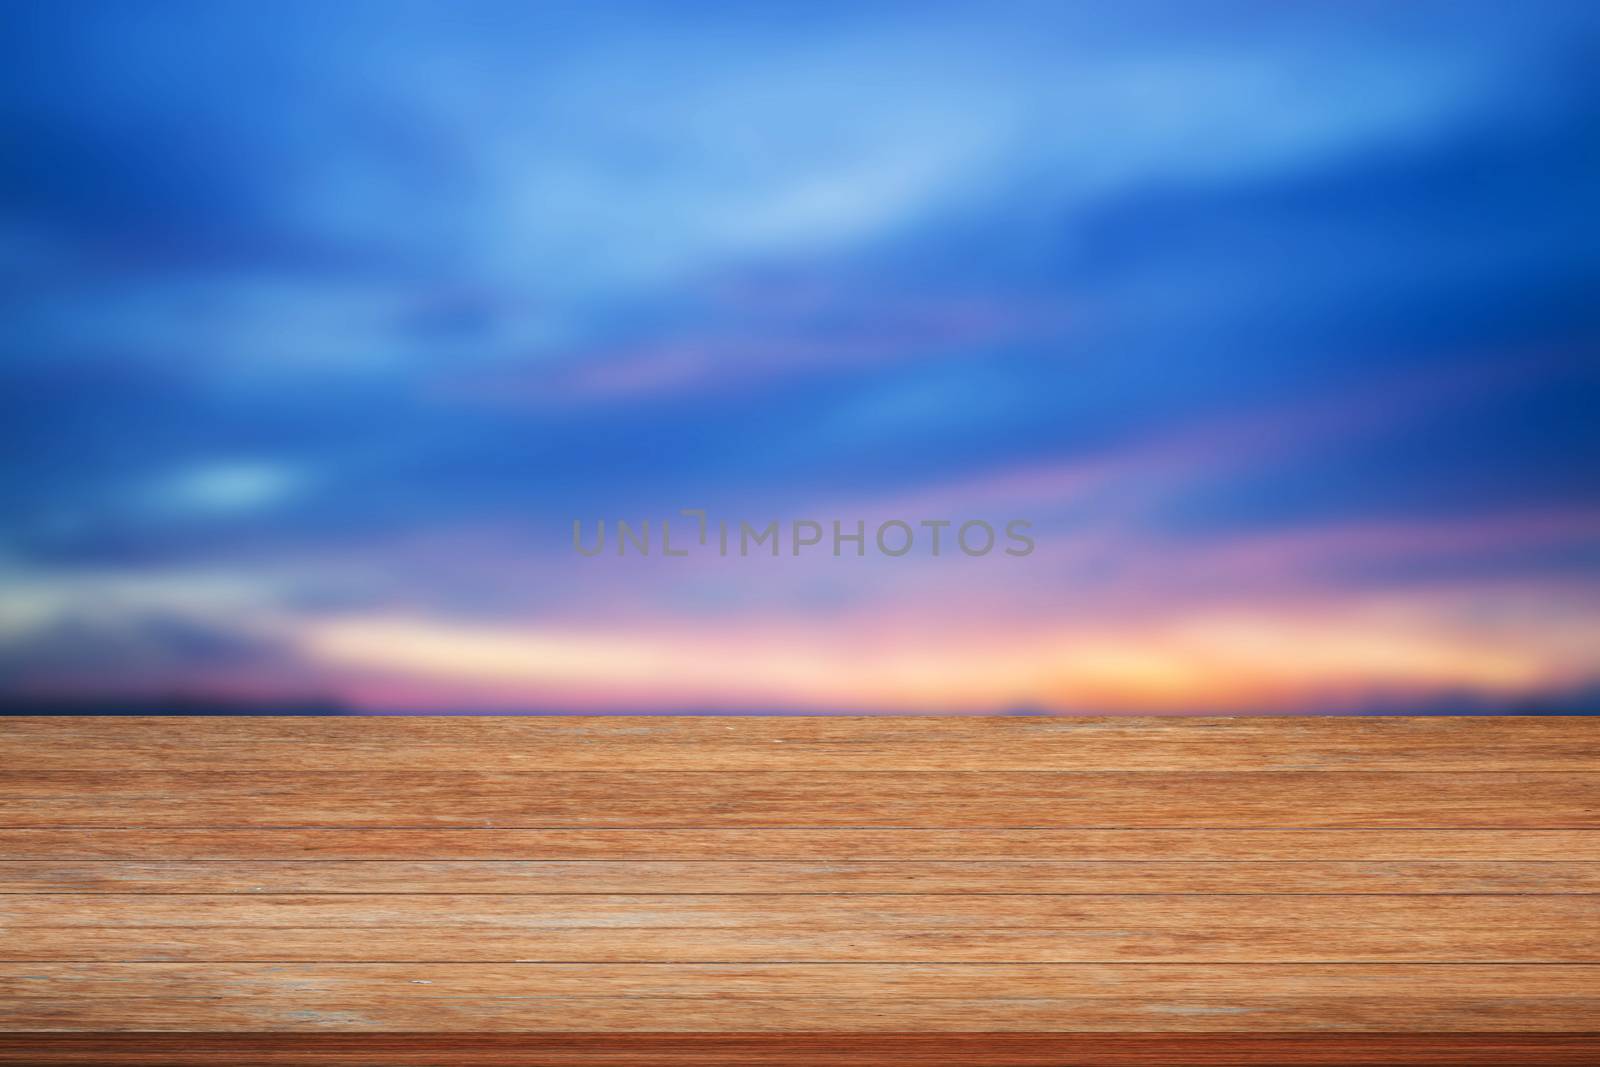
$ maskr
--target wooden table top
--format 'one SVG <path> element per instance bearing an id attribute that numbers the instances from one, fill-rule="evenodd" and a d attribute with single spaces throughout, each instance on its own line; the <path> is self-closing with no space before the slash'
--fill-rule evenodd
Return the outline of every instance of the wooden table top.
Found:
<path id="1" fill-rule="evenodd" d="M 1600 1025 L 1600 721 L 1582 718 L 266 718 L 0 718 L 0 1064 L 531 1064 L 1596 1063 Z"/>

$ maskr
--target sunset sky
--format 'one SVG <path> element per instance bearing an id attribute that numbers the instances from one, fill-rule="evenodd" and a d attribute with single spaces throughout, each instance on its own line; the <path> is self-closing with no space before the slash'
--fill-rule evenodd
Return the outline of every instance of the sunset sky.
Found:
<path id="1" fill-rule="evenodd" d="M 0 701 L 8 707 L 178 698 L 220 708 L 324 703 L 353 711 L 1300 712 L 1600 709 L 1600 15 L 1591 3 L 1328 3 L 881 4 L 87 3 L 6 5 L 0 20 Z M 1029 557 L 906 556 L 582 557 L 571 548 L 572 520 L 673 518 L 701 507 L 715 520 L 1030 519 L 1037 548 Z"/>

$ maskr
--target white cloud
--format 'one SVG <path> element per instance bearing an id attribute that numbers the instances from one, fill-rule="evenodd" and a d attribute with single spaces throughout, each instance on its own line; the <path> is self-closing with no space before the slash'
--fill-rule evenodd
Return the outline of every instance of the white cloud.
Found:
<path id="1" fill-rule="evenodd" d="M 257 512 L 274 507 L 290 499 L 303 488 L 307 480 L 302 472 L 288 465 L 257 461 L 230 461 L 208 463 L 182 470 L 151 487 L 144 498 L 147 505 L 159 511 L 184 514 L 221 515 Z"/>

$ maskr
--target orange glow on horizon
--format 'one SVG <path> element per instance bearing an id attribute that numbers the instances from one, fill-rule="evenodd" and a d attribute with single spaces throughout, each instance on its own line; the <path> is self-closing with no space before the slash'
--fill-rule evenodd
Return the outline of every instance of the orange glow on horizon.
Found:
<path id="1" fill-rule="evenodd" d="M 1501 699 L 1531 692 L 1567 674 L 1578 646 L 1600 639 L 1600 632 L 1529 634 L 1524 626 L 1517 641 L 1489 629 L 1444 625 L 1434 613 L 1372 605 L 1274 614 L 1240 611 L 1089 630 L 1060 625 L 1036 630 L 921 633 L 912 642 L 879 621 L 846 625 L 825 634 L 797 629 L 777 632 L 734 623 L 700 629 L 583 631 L 515 625 L 462 625 L 396 615 L 355 616 L 323 621 L 299 629 L 297 639 L 307 657 L 337 672 L 377 679 L 388 703 L 405 693 L 424 704 L 460 702 L 465 694 L 492 695 L 496 702 L 576 700 L 584 705 L 653 708 L 695 704 L 859 709 L 865 711 L 990 711 L 1014 708 L 1158 713 L 1208 708 L 1259 709 L 1328 704 L 1370 696 L 1468 690 Z"/>

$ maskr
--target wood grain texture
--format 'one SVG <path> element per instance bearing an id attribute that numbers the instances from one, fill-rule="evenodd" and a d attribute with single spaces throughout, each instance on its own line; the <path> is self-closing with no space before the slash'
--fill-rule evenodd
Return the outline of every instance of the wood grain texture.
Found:
<path id="1" fill-rule="evenodd" d="M 1592 930 L 1570 924 L 1539 926 L 1328 927 L 1255 925 L 1155 928 L 1125 924 L 1076 930 L 931 926 L 813 929 L 801 927 L 572 928 L 548 929 L 481 925 L 402 927 L 370 922 L 346 926 L 297 927 L 91 926 L 15 927 L 5 932 L 4 958 L 22 961 L 290 961 L 659 962 L 716 961 L 1103 962 L 1452 962 L 1563 963 L 1600 962 L 1600 949 Z"/>
<path id="2" fill-rule="evenodd" d="M 219 718 L 206 723 L 198 742 L 193 719 L 163 717 L 93 718 L 14 717 L 6 722 L 0 752 L 26 758 L 4 763 L 39 770 L 273 770 L 325 766 L 342 771 L 477 771 L 485 767 L 541 771 L 818 771 L 942 770 L 965 771 L 1294 771 L 1600 771 L 1592 725 L 1577 717 L 1517 718 L 1071 718 L 1025 716 L 932 719 L 836 717 L 719 718 L 715 717 L 503 717 L 348 719 Z"/>
<path id="3" fill-rule="evenodd" d="M 309 828 L 127 828 L 93 829 L 51 827 L 43 829 L 0 829 L 0 855 L 15 861 L 85 860 L 130 862 L 324 859 L 329 860 L 696 861 L 1031 860 L 1421 861 L 1425 860 L 1594 861 L 1600 856 L 1600 830 L 1484 830 L 1154 829 L 984 830 L 855 828 L 823 830 L 797 828 L 653 830 Z"/>
<path id="4" fill-rule="evenodd" d="M 382 771 L 28 771 L 14 763 L 0 770 L 0 815 L 10 827 L 72 826 L 619 827 L 1056 827 L 1261 827 L 1265 826 L 1471 828 L 1600 828 L 1600 772 L 1148 771 L 1117 772 L 825 771 Z"/>
<path id="5" fill-rule="evenodd" d="M 605 928 L 862 930 L 916 927 L 989 931 L 1006 928 L 1069 930 L 1135 926 L 1185 930 L 1200 926 L 1281 928 L 1287 925 L 1357 929 L 1496 928 L 1572 926 L 1575 934 L 1600 932 L 1600 895 L 1255 895 L 1246 900 L 1206 894 L 1112 895 L 720 894 L 716 895 L 400 894 L 16 894 L 0 896 L 0 923 L 11 929 L 34 927 L 350 927 L 373 925 L 385 928 L 492 926 L 537 929 Z"/>
<path id="6" fill-rule="evenodd" d="M 1018 719 L 299 719 L 25 718 L 0 723 L 0 1063 L 403 1063 L 433 1042 L 448 1063 L 1595 1063 L 1592 1020 L 1600 1017 L 1600 735 L 1591 719 Z M 157 1038 L 173 1030 L 217 1042 L 204 1060 Z M 853 1031 L 842 1044 L 815 1031 Z M 119 1045 L 118 1031 L 153 1043 Z"/>
<path id="7" fill-rule="evenodd" d="M 0 1063 L 14 1067 L 198 1067 L 322 1067 L 444 1065 L 451 1067 L 817 1067 L 1065 1067 L 1432 1067 L 1500 1067 L 1522 1064 L 1544 1067 L 1589 1067 L 1600 1058 L 1600 1036 L 1593 1034 L 1322 1033 L 1316 1034 L 995 1033 L 767 1034 L 289 1033 L 280 1031 L 245 1033 L 0 1033 Z"/>
<path id="8" fill-rule="evenodd" d="M 1600 893 L 1600 862 L 1367 861 L 1342 863 L 1282 861 L 809 861 L 388 861 L 380 862 L 318 861 L 134 863 L 0 861 L 0 893 L 172 893 L 367 894 L 403 888 L 408 893 L 481 894 L 839 894 L 981 894 L 1330 893 L 1551 894 Z"/>
<path id="9" fill-rule="evenodd" d="M 1408 997 L 1280 997 L 1262 991 L 1246 997 L 1172 998 L 1132 997 L 895 999 L 888 1004 L 852 997 L 534 997 L 524 998 L 344 997 L 325 994 L 295 1004 L 276 998 L 0 998 L 0 1015 L 19 1029 L 267 1030 L 408 1031 L 424 1024 L 443 1032 L 594 1030 L 628 1032 L 953 1031 L 1008 1032 L 1063 1031 L 1094 1032 L 1169 1029 L 1197 1032 L 1413 1031 L 1560 1032 L 1600 1014 L 1600 997 L 1521 997 L 1498 991 L 1475 997 L 1438 997 L 1421 990 Z"/>
<path id="10" fill-rule="evenodd" d="M 1256 996 L 1269 987 L 1274 998 L 1407 997 L 1417 994 L 1418 968 L 1406 965 L 1154 964 L 733 964 L 717 963 L 601 964 L 325 963 L 188 964 L 122 963 L 0 964 L 0 998 L 230 998 L 275 999 L 292 1006 L 298 993 L 312 992 L 356 1000 L 398 999 L 620 997 L 728 998 L 732 996 L 872 999 L 886 992 L 905 999 L 1174 998 L 1199 1001 Z M 1439 998 L 1480 997 L 1495 986 L 1516 997 L 1595 997 L 1600 965 L 1434 965 L 1425 974 L 1428 995 Z"/>

